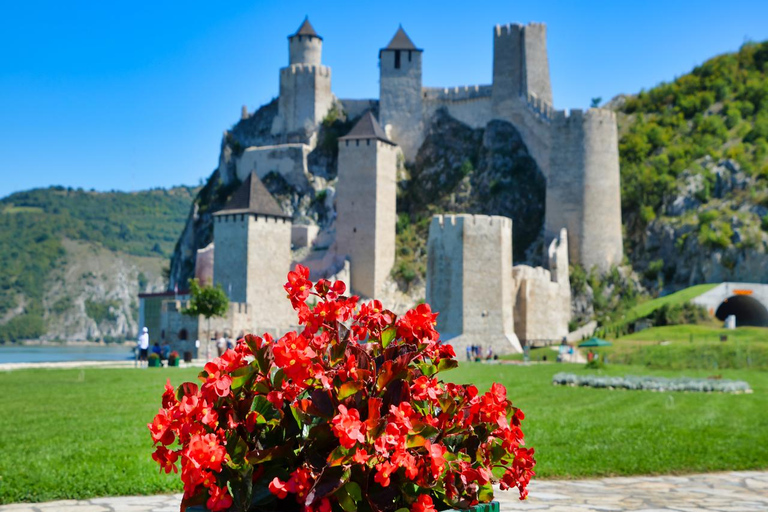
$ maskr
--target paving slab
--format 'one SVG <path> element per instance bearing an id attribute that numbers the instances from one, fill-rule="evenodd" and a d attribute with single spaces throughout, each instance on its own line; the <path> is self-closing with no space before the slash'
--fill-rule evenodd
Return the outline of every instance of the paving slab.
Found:
<path id="1" fill-rule="evenodd" d="M 768 471 L 740 471 L 736 472 L 677 476 L 590 479 L 586 480 L 548 480 L 531 482 L 529 499 L 520 502 L 517 492 L 496 490 L 496 499 L 501 503 L 501 511 L 588 512 L 747 512 L 768 511 Z M 148 496 L 106 497 L 84 500 L 69 500 L 41 503 L 21 503 L 0 506 L 0 512 L 178 512 L 182 494 Z"/>

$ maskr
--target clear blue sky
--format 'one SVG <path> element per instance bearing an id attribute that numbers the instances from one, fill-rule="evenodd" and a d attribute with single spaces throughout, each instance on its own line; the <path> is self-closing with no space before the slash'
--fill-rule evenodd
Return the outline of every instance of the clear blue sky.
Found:
<path id="1" fill-rule="evenodd" d="M 332 90 L 341 98 L 378 98 L 377 50 L 387 44 L 400 22 L 418 47 L 424 48 L 424 86 L 446 86 L 491 83 L 492 27 L 499 23 L 540 21 L 548 24 L 548 45 L 555 106 L 561 108 L 586 107 L 593 96 L 606 100 L 620 93 L 633 93 L 684 73 L 713 55 L 736 50 L 746 40 L 768 40 L 768 1 L 619 1 L 585 2 L 563 1 L 426 2 L 389 0 L 382 2 L 185 1 L 4 2 L 0 10 L 0 197 L 19 190 L 56 184 L 100 190 L 135 190 L 179 184 L 196 184 L 216 167 L 222 131 L 237 121 L 243 103 L 252 110 L 278 94 L 278 69 L 287 63 L 287 38 L 307 15 L 324 40 L 323 61 L 333 69 Z"/>

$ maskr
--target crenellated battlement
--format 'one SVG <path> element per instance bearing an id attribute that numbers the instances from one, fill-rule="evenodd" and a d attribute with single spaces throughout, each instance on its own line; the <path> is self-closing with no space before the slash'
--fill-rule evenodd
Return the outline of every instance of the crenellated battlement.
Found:
<path id="1" fill-rule="evenodd" d="M 595 108 L 591 108 L 586 110 L 580 109 L 575 109 L 555 111 L 552 119 L 556 124 L 563 125 L 578 123 L 583 123 L 589 121 L 598 121 L 616 124 L 616 116 L 614 112 L 607 109 Z"/>
<path id="2" fill-rule="evenodd" d="M 450 88 L 432 88 L 422 87 L 422 95 L 425 101 L 446 102 L 465 101 L 469 100 L 490 98 L 492 94 L 492 85 L 476 85 L 472 86 L 458 86 Z"/>
<path id="3" fill-rule="evenodd" d="M 525 97 L 521 96 L 521 99 L 531 112 L 541 119 L 548 122 L 552 121 L 562 111 L 558 111 L 548 102 L 538 97 L 536 94 L 528 92 Z"/>
<path id="4" fill-rule="evenodd" d="M 523 28 L 523 25 L 518 23 L 511 23 L 507 24 L 499 24 L 494 27 L 494 35 L 496 38 L 513 36 L 517 36 Z"/>
<path id="5" fill-rule="evenodd" d="M 433 226 L 442 230 L 449 230 L 456 229 L 463 230 L 465 226 L 471 226 L 478 229 L 489 228 L 493 228 L 512 229 L 512 219 L 501 216 L 480 215 L 474 214 L 441 214 L 433 216 L 432 222 Z"/>
<path id="6" fill-rule="evenodd" d="M 281 74 L 282 75 L 317 74 L 319 76 L 329 77 L 331 73 L 330 67 L 322 65 L 300 64 L 292 64 L 280 70 Z"/>

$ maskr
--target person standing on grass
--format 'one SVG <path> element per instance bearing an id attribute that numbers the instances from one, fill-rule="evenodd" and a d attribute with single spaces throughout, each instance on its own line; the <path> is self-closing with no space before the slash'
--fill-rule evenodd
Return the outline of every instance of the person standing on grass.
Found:
<path id="1" fill-rule="evenodd" d="M 147 361 L 148 356 L 149 340 L 148 328 L 143 326 L 142 332 L 138 339 L 137 347 L 139 352 L 139 361 L 141 362 L 141 366 L 145 366 L 144 365 Z"/>

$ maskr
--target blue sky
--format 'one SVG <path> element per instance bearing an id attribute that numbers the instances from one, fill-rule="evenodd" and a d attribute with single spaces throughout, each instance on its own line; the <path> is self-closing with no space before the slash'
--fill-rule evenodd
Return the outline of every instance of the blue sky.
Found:
<path id="1" fill-rule="evenodd" d="M 253 110 L 278 94 L 278 70 L 287 63 L 287 36 L 296 30 L 306 14 L 324 40 L 323 62 L 332 68 L 332 90 L 341 98 L 378 98 L 377 50 L 387 44 L 400 22 L 417 45 L 424 49 L 424 86 L 478 85 L 491 82 L 492 27 L 499 23 L 539 21 L 548 24 L 548 50 L 556 108 L 586 107 L 592 97 L 610 98 L 620 93 L 633 93 L 684 73 L 713 55 L 737 50 L 745 40 L 768 40 L 768 1 L 551 2 L 547 1 L 429 2 L 278 2 L 229 0 L 225 2 L 104 1 L 5 2 L 0 9 L 0 197 L 19 190 L 56 184 L 100 190 L 135 190 L 179 184 L 196 184 L 216 167 L 222 132 L 238 120 L 241 104 Z"/>

